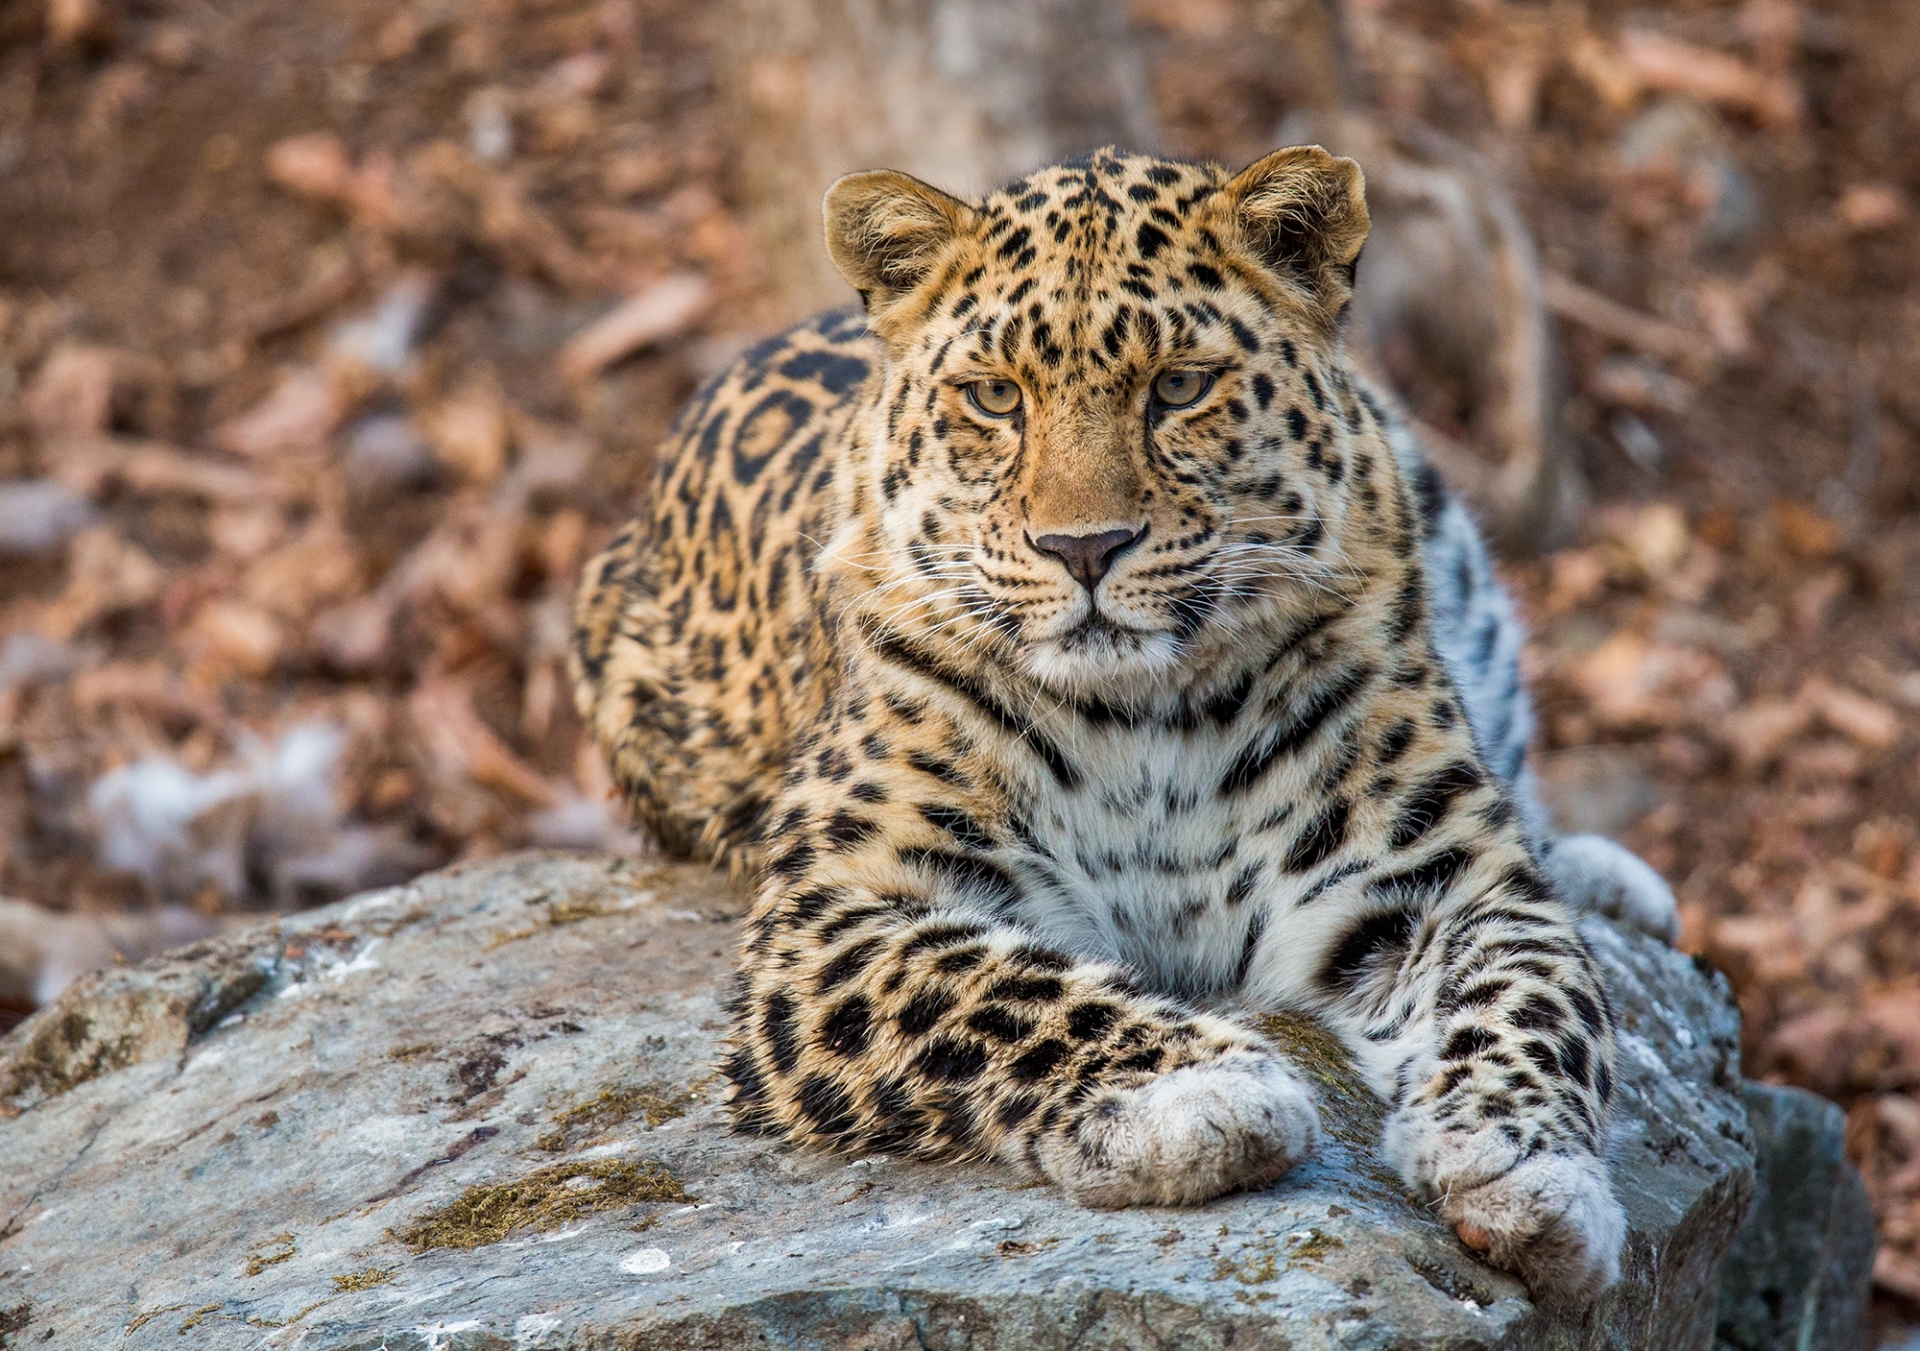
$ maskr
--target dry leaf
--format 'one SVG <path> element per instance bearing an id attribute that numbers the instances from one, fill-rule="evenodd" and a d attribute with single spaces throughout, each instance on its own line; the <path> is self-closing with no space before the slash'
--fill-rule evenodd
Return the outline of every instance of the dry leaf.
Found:
<path id="1" fill-rule="evenodd" d="M 251 409 L 215 429 L 214 442 L 223 449 L 255 459 L 262 459 L 286 452 L 322 448 L 349 410 L 347 395 L 337 377 L 314 367 L 299 367 L 286 372 L 272 393 Z"/>
<path id="2" fill-rule="evenodd" d="M 1900 715 L 1888 705 L 1814 676 L 1803 685 L 1800 697 L 1835 730 L 1871 750 L 1885 750 L 1899 739 L 1903 724 Z"/>
<path id="3" fill-rule="evenodd" d="M 555 365 L 562 379 L 575 384 L 591 378 L 610 365 L 646 347 L 682 333 L 704 313 L 712 299 L 711 287 L 699 274 L 686 273 L 664 279 L 626 301 L 568 341 Z"/>
<path id="4" fill-rule="evenodd" d="M 77 344 L 61 344 L 45 359 L 26 391 L 22 404 L 29 423 L 44 439 L 59 440 L 100 435 L 109 429 L 116 373 L 115 354 L 106 348 Z"/>
<path id="5" fill-rule="evenodd" d="M 508 409 L 497 380 L 487 371 L 475 373 L 422 416 L 422 426 L 436 459 L 466 482 L 488 485 L 498 479 L 506 465 L 509 437 Z"/>

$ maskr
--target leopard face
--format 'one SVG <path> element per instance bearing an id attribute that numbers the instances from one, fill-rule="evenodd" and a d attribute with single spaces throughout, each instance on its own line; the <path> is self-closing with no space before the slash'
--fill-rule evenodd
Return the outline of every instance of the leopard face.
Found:
<path id="1" fill-rule="evenodd" d="M 1343 240 L 1365 235 L 1364 205 L 1357 189 L 1338 197 L 1333 211 L 1294 190 L 1283 209 L 1318 213 L 1312 232 L 1249 229 L 1250 204 L 1272 181 L 1104 152 L 1086 164 L 1045 170 L 970 207 L 897 175 L 880 175 L 889 191 L 877 223 L 859 201 L 828 204 L 843 267 L 860 278 L 885 355 L 858 509 L 833 551 L 871 572 L 888 619 L 985 649 L 1057 693 L 1141 694 L 1181 684 L 1208 649 L 1341 586 L 1349 498 L 1361 478 L 1345 472 L 1362 421 L 1332 323 L 1353 276 Z M 928 209 L 912 260 L 893 276 L 860 274 L 855 245 L 899 222 L 902 187 Z M 1317 151 L 1308 168 L 1337 175 L 1345 163 Z"/>

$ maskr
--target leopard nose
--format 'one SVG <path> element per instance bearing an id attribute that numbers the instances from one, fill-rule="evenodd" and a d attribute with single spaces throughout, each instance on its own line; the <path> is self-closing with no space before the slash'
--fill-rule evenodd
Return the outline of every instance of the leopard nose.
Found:
<path id="1" fill-rule="evenodd" d="M 1146 530 L 1123 528 L 1085 535 L 1051 534 L 1041 536 L 1030 541 L 1038 551 L 1058 557 L 1076 581 L 1090 592 L 1094 590 L 1110 569 L 1115 558 L 1142 537 Z"/>

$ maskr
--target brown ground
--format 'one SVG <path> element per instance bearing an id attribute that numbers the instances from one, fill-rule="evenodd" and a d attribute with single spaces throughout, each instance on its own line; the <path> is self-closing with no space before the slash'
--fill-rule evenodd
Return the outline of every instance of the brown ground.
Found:
<path id="1" fill-rule="evenodd" d="M 652 445 L 700 374 L 778 318 L 728 194 L 730 147 L 713 85 L 710 10 L 669 0 L 229 0 L 49 0 L 0 8 L 0 480 L 52 477 L 71 495 L 26 513 L 65 541 L 0 555 L 0 891 L 81 911 L 183 901 L 213 912 L 318 899 L 341 887 L 543 837 L 618 838 L 593 812 L 605 789 L 560 681 L 565 602 L 581 560 L 634 506 Z M 1881 1313 L 1889 1327 L 1920 1314 L 1920 690 L 1920 6 L 1892 0 L 1629 6 L 1601 0 L 1352 0 L 1351 38 L 1369 105 L 1441 127 L 1503 168 L 1554 271 L 1673 327 L 1634 347 L 1567 324 L 1565 427 L 1597 500 L 1579 546 L 1511 567 L 1533 619 L 1548 777 L 1572 815 L 1622 835 L 1676 882 L 1687 945 L 1729 971 L 1747 1012 L 1748 1070 L 1838 1096 L 1882 1216 Z M 346 729 L 339 809 L 361 852 L 325 867 L 285 867 L 330 843 L 277 821 L 272 795 L 245 799 L 225 825 L 240 872 L 175 865 L 141 876 L 97 864 L 90 787 L 108 770 L 159 755 L 202 775 L 243 762 L 248 743 L 318 717 Z M 1158 87 L 1180 150 L 1246 158 L 1263 147 L 1286 93 L 1231 60 L 1238 29 L 1287 23 L 1288 0 L 1187 0 L 1151 7 L 1169 45 Z M 692 272 L 711 284 L 660 342 L 602 372 L 567 370 L 563 344 L 632 295 Z M 417 322 L 390 351 L 338 327 L 383 305 Z"/>

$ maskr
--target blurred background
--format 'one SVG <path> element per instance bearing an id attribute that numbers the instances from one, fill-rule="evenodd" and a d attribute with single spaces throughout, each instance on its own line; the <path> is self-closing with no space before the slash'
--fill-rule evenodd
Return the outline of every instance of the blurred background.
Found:
<path id="1" fill-rule="evenodd" d="M 886 164 L 965 191 L 1107 141 L 1239 164 L 1288 141 L 1316 140 L 1362 159 L 1376 215 L 1352 335 L 1365 360 L 1396 387 L 1497 540 L 1532 624 L 1542 773 L 1565 826 L 1619 835 L 1674 881 L 1688 948 L 1730 975 L 1746 1017 L 1746 1071 L 1837 1097 L 1881 1220 L 1877 1315 L 1891 1345 L 1920 1323 L 1920 127 L 1920 7 L 1909 0 L 1543 0 L 14 0 L 0 8 L 0 1027 L 18 1020 L 81 971 L 469 857 L 528 846 L 637 849 L 573 710 L 562 671 L 570 598 L 582 561 L 641 506 L 654 447 L 687 394 L 749 341 L 818 306 L 850 300 L 817 244 L 819 192 L 840 171 Z"/>

